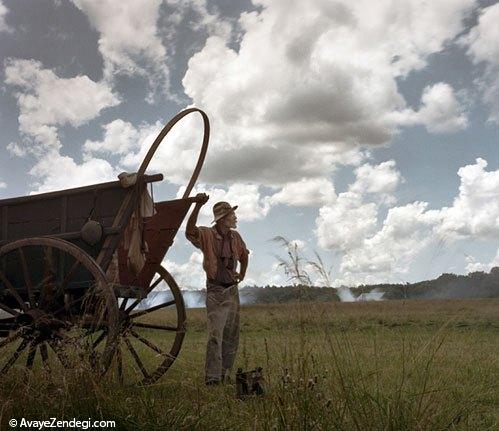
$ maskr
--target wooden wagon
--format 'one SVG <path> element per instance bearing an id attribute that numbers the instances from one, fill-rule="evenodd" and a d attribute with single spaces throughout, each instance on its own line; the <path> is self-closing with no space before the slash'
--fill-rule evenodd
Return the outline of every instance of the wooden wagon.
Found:
<path id="1" fill-rule="evenodd" d="M 100 374 L 110 369 L 122 380 L 146 384 L 156 381 L 171 365 L 179 353 L 184 338 L 186 314 L 181 291 L 173 278 L 161 263 L 194 199 L 189 197 L 204 161 L 209 139 L 209 122 L 205 113 L 193 107 L 176 115 L 163 129 L 155 140 L 140 167 L 134 184 L 126 188 L 118 181 L 36 195 L 0 200 L 0 378 L 14 368 L 32 369 L 39 366 L 49 371 L 55 367 L 71 368 L 87 364 Z M 193 112 L 200 112 L 204 125 L 203 142 L 197 164 L 182 199 L 154 203 L 155 214 L 144 219 L 139 215 L 140 203 L 148 183 L 163 180 L 163 175 L 145 175 L 148 165 L 164 137 L 180 119 Z M 129 264 L 126 236 L 133 220 L 140 230 L 146 263 L 140 270 L 132 271 Z M 156 286 L 164 290 L 159 302 L 151 302 Z M 117 262 L 119 270 L 113 280 L 110 271 Z"/>

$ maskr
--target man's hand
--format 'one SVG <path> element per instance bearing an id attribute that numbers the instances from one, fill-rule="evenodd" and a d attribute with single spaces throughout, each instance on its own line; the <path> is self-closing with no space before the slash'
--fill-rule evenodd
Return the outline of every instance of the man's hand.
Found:
<path id="1" fill-rule="evenodd" d="M 237 282 L 238 283 L 242 282 L 244 278 L 244 275 L 242 275 L 239 273 L 235 273 L 234 275 L 235 279 Z"/>
<path id="2" fill-rule="evenodd" d="M 194 198 L 194 200 L 198 206 L 202 206 L 208 201 L 209 197 L 206 193 L 198 193 Z"/>

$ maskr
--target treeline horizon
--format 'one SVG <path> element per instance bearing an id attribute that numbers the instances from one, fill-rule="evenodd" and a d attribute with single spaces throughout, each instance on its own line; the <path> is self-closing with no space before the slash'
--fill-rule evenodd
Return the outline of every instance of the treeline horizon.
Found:
<path id="1" fill-rule="evenodd" d="M 344 286 L 337 288 L 304 284 L 297 284 L 282 286 L 269 285 L 263 286 L 247 286 L 239 289 L 242 303 L 282 303 L 300 300 L 307 301 L 340 301 L 338 293 L 341 289 L 348 289 L 356 300 L 370 300 L 370 293 L 375 292 L 383 300 L 414 299 L 457 299 L 480 298 L 499 298 L 499 267 L 493 267 L 489 273 L 481 271 L 472 272 L 466 275 L 459 275 L 451 273 L 444 273 L 435 279 L 422 281 L 414 283 L 386 283 L 367 285 L 361 285 L 357 287 Z M 183 293 L 205 295 L 205 289 L 195 291 L 191 290 L 183 290 Z"/>

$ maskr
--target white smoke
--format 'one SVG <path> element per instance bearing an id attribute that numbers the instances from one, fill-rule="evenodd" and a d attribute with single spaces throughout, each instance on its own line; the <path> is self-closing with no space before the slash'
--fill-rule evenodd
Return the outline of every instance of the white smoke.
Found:
<path id="1" fill-rule="evenodd" d="M 373 301 L 379 301 L 383 300 L 384 293 L 378 289 L 373 289 L 372 291 L 363 293 L 356 297 L 354 295 L 349 287 L 338 287 L 337 292 L 338 296 L 341 302 L 350 302 Z"/>
<path id="2" fill-rule="evenodd" d="M 376 288 L 369 292 L 363 293 L 357 297 L 356 301 L 379 301 L 383 300 L 384 292 L 383 292 Z"/>
<path id="3" fill-rule="evenodd" d="M 341 302 L 355 302 L 356 298 L 348 287 L 341 287 L 337 288 L 337 293 L 339 298 Z"/>

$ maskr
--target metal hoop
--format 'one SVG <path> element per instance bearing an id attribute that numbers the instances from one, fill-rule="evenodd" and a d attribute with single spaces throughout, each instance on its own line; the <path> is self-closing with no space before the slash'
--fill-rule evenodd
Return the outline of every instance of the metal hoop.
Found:
<path id="1" fill-rule="evenodd" d="M 209 141 L 210 127 L 209 120 L 206 114 L 201 110 L 197 108 L 189 108 L 179 113 L 168 122 L 161 131 L 151 146 L 140 167 L 138 172 L 139 176 L 144 174 L 151 160 L 162 141 L 177 122 L 187 115 L 194 112 L 199 112 L 202 116 L 204 127 L 203 141 L 198 160 L 190 180 L 182 197 L 183 200 L 188 197 L 197 180 L 205 159 Z"/>

